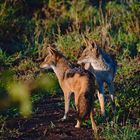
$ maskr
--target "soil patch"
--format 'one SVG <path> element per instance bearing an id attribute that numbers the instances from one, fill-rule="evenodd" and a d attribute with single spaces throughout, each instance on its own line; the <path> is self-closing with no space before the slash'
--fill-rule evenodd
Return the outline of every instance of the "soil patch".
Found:
<path id="1" fill-rule="evenodd" d="M 34 104 L 34 108 L 35 112 L 30 118 L 23 118 L 19 117 L 13 118 L 8 118 L 6 121 L 6 128 L 11 129 L 18 129 L 19 131 L 19 135 L 17 136 L 8 136 L 10 135 L 4 136 L 3 140 L 4 139 L 13 140 L 91 140 L 95 139 L 91 127 L 89 128 L 83 126 L 79 129 L 78 129 L 74 127 L 76 123 L 76 112 L 72 109 L 70 109 L 67 120 L 63 122 L 59 120 L 63 117 L 64 110 L 63 103 L 64 102 L 62 98 L 57 96 L 52 96 L 54 97 L 49 96 L 45 96 L 43 99 Z"/>

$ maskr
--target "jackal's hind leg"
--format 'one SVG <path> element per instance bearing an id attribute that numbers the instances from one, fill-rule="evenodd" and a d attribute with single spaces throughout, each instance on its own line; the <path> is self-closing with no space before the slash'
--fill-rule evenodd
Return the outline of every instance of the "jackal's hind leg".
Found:
<path id="1" fill-rule="evenodd" d="M 74 96 L 74 97 L 76 110 L 78 111 L 78 101 L 79 97 L 76 93 Z"/>
<path id="2" fill-rule="evenodd" d="M 95 131 L 93 132 L 97 134 L 97 127 L 93 117 L 93 112 L 91 110 L 90 115 L 90 117 L 92 125 L 92 129 Z"/>
<path id="3" fill-rule="evenodd" d="M 70 92 L 68 93 L 69 92 L 64 92 L 64 96 L 65 108 L 65 112 L 63 118 L 60 120 L 63 120 L 61 121 L 66 120 L 68 112 L 69 112 L 70 100 L 71 93 Z"/>
<path id="4" fill-rule="evenodd" d="M 107 83 L 109 90 L 111 101 L 112 109 L 114 114 L 116 111 L 116 107 L 114 99 L 114 86 L 113 82 L 107 82 Z"/>

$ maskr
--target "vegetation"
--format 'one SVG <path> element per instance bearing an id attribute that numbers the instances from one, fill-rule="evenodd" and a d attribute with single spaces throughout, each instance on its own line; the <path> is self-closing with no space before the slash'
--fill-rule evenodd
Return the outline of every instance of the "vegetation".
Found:
<path id="1" fill-rule="evenodd" d="M 96 121 L 101 127 L 101 136 L 108 140 L 121 139 L 140 139 L 140 102 L 139 98 L 140 88 L 140 14 L 140 4 L 139 0 L 118 0 L 110 1 L 76 0 L 15 0 L 1 0 L 0 3 L 0 110 L 2 108 L 0 120 L 0 134 L 19 135 L 18 129 L 14 129 L 13 131 L 8 130 L 4 124 L 7 117 L 19 115 L 19 111 L 24 116 L 29 116 L 34 113 L 32 110 L 32 103 L 36 102 L 43 97 L 46 92 L 54 95 L 55 94 L 62 93 L 55 76 L 49 73 L 45 77 L 39 68 L 39 64 L 46 54 L 46 48 L 49 44 L 53 44 L 67 56 L 71 61 L 76 62 L 81 52 L 81 47 L 83 44 L 82 34 L 96 41 L 98 45 L 102 47 L 107 52 L 113 56 L 117 60 L 118 66 L 117 74 L 115 80 L 117 112 L 114 118 L 111 112 L 111 108 L 109 103 L 106 105 L 109 119 L 107 125 L 104 124 L 100 115 L 100 109 L 98 100 L 95 101 L 96 111 Z M 91 122 L 87 121 L 84 125 L 87 125 Z"/>

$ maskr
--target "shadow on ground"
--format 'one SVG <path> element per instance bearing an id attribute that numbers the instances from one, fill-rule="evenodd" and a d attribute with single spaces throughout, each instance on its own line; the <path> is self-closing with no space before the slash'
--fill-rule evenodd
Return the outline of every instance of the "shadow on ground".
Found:
<path id="1" fill-rule="evenodd" d="M 12 118 L 8 118 L 6 121 L 6 127 L 10 129 L 14 129 L 14 128 L 18 129 L 20 134 L 19 135 L 15 137 L 10 136 L 10 138 L 8 135 L 3 137 L 3 139 L 14 140 L 19 140 L 17 139 L 24 140 L 91 140 L 95 139 L 93 135 L 93 132 L 91 128 L 88 128 L 84 126 L 81 127 L 83 128 L 78 129 L 74 128 L 74 127 L 76 123 L 76 112 L 71 109 L 69 113 L 69 116 L 67 120 L 63 122 L 58 119 L 62 118 L 64 111 L 63 104 L 62 106 L 63 101 L 61 97 L 55 96 L 53 97 L 49 96 L 45 96 L 43 99 L 34 104 L 34 110 L 36 110 L 36 113 L 29 118 L 18 118 L 20 117 Z"/>

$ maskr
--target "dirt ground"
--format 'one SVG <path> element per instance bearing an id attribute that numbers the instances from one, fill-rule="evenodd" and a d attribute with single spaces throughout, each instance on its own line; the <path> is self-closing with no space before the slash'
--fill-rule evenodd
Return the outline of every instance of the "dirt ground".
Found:
<path id="1" fill-rule="evenodd" d="M 10 118 L 6 120 L 6 127 L 12 129 L 18 129 L 19 131 L 19 135 L 17 136 L 13 136 L 5 135 L 3 139 L 6 140 L 93 140 L 95 139 L 91 127 L 87 128 L 86 126 L 83 126 L 79 129 L 78 129 L 74 127 L 76 123 L 76 113 L 72 108 L 70 111 L 67 120 L 63 122 L 59 119 L 63 117 L 64 109 L 64 108 L 62 104 L 64 100 L 60 97 L 56 96 L 53 97 L 49 96 L 45 96 L 43 99 L 35 103 L 34 106 L 35 113 L 29 118 L 24 118 L 18 117 L 14 118 Z"/>

